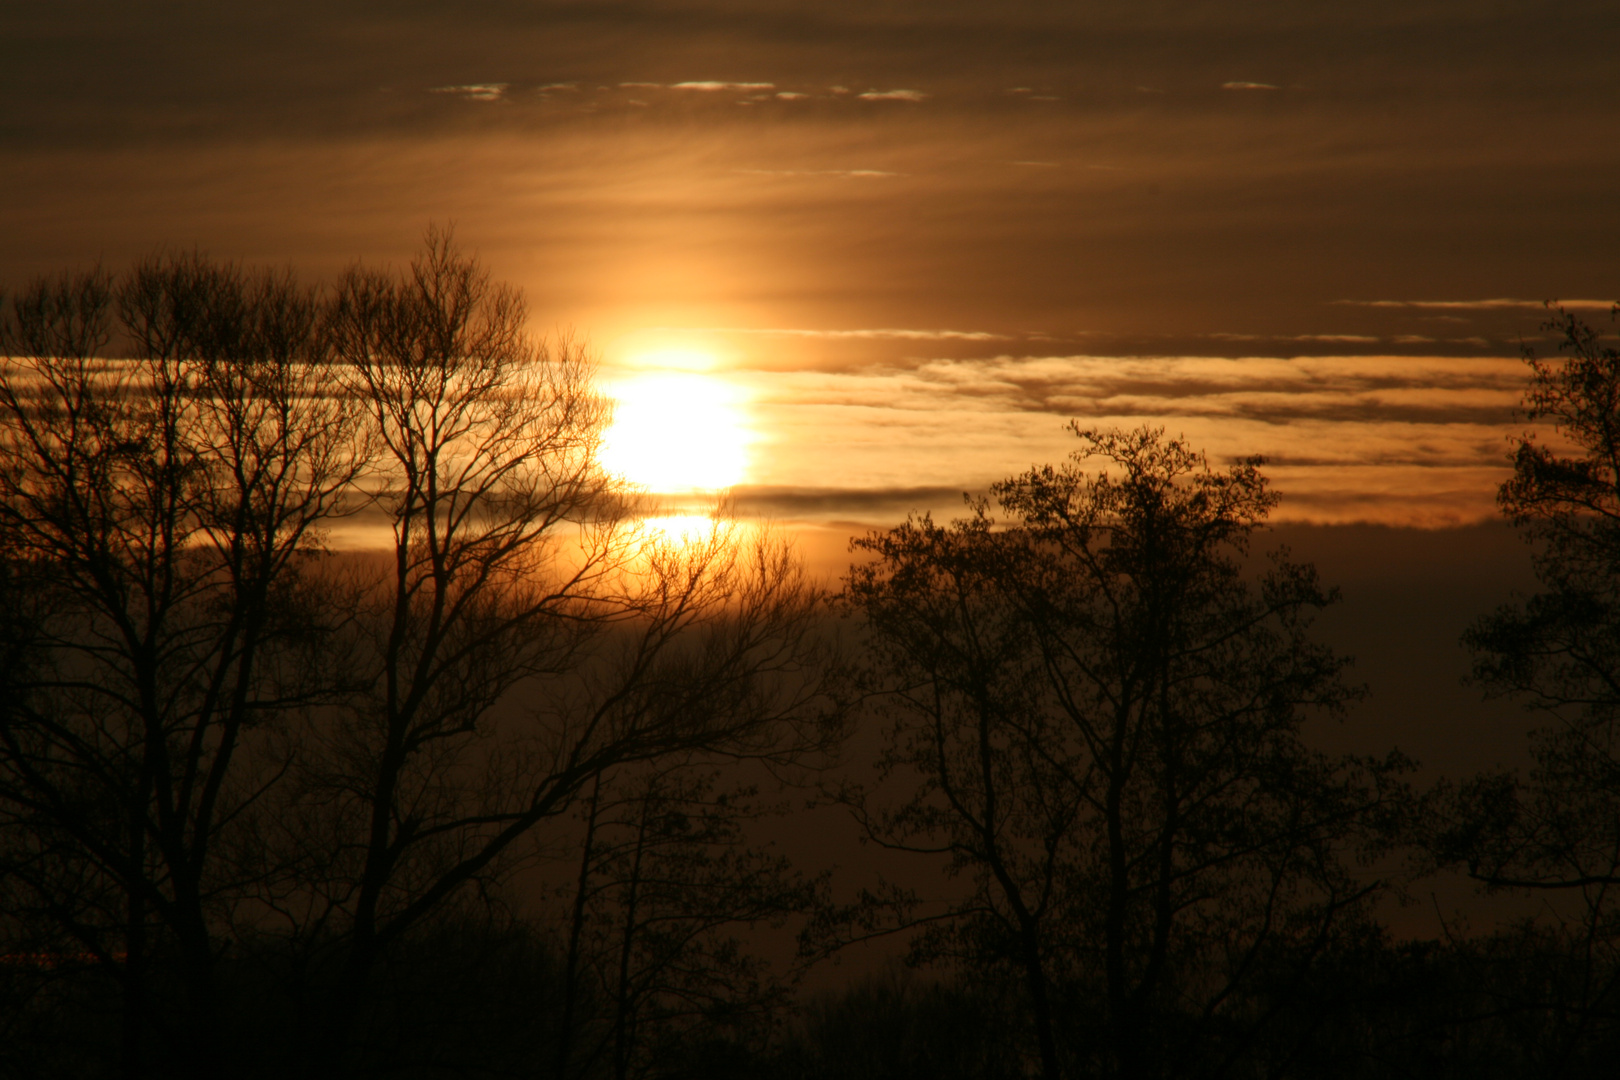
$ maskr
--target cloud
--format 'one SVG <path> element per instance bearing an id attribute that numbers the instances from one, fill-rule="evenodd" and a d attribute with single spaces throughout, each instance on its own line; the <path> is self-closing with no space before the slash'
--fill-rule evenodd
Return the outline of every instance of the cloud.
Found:
<path id="1" fill-rule="evenodd" d="M 1304 419 L 1397 424 L 1421 423 L 1498 425 L 1508 421 L 1523 385 L 1522 362 L 1509 358 L 1467 359 L 1405 356 L 1268 358 L 1056 356 L 991 358 L 928 360 L 909 368 L 869 369 L 862 373 L 760 376 L 766 382 L 787 378 L 801 400 L 812 383 L 820 388 L 821 403 L 891 410 L 933 410 L 959 407 L 1008 414 L 1047 413 L 1065 417 L 1229 417 L 1282 425 Z"/>
<path id="2" fill-rule="evenodd" d="M 792 517 L 815 517 L 831 513 L 868 514 L 897 517 L 917 508 L 962 506 L 962 488 L 947 486 L 853 488 L 746 485 L 732 488 L 731 495 L 739 510 L 745 513 Z"/>
<path id="3" fill-rule="evenodd" d="M 500 100 L 504 97 L 509 84 L 505 83 L 484 83 L 433 87 L 428 90 L 432 93 L 449 94 L 459 96 L 466 100 L 488 102 Z"/>
<path id="4" fill-rule="evenodd" d="M 946 329 L 920 329 L 886 328 L 833 330 L 826 329 L 703 327 L 700 332 L 795 337 L 841 340 L 941 340 L 986 341 L 1011 340 L 1010 336 L 981 331 L 965 331 Z"/>
<path id="5" fill-rule="evenodd" d="M 775 90 L 775 84 L 768 82 L 687 81 L 673 84 L 669 88 L 679 90 L 692 90 L 706 92 L 731 91 L 750 92 Z"/>
<path id="6" fill-rule="evenodd" d="M 881 178 L 901 176 L 906 174 L 883 170 L 868 169 L 792 170 L 734 169 L 734 173 L 750 175 L 785 176 L 832 176 L 862 178 Z"/>
<path id="7" fill-rule="evenodd" d="M 1380 339 L 1373 336 L 1350 334 L 1332 334 L 1328 333 L 1283 335 L 1264 335 L 1216 332 L 1206 335 L 1212 339 L 1232 341 L 1283 341 L 1339 343 L 1377 343 Z"/>
<path id="8" fill-rule="evenodd" d="M 924 92 L 908 89 L 896 89 L 884 91 L 870 90 L 858 95 L 861 100 L 874 101 L 902 101 L 915 103 L 925 100 L 929 95 Z"/>
<path id="9" fill-rule="evenodd" d="M 1276 91 L 1282 89 L 1279 85 L 1248 81 L 1229 81 L 1222 84 L 1222 89 L 1235 90 Z"/>
<path id="10" fill-rule="evenodd" d="M 1345 299 L 1332 301 L 1334 305 L 1376 308 L 1460 310 L 1537 309 L 1549 306 L 1562 307 L 1568 309 L 1590 309 L 1607 310 L 1615 306 L 1615 300 L 1578 299 L 1541 301 L 1510 298 L 1492 298 L 1473 300 L 1349 300 Z"/>
<path id="11" fill-rule="evenodd" d="M 810 95 L 800 92 L 786 91 L 776 92 L 775 97 L 780 100 L 800 100 L 808 98 Z"/>
<path id="12" fill-rule="evenodd" d="M 959 507 L 958 494 L 1042 462 L 1059 461 L 1076 447 L 1063 422 L 1075 418 L 1088 427 L 1160 426 L 1205 449 L 1217 462 L 1260 452 L 1270 460 L 1269 472 L 1288 497 L 1283 517 L 1302 520 L 1373 520 L 1432 525 L 1491 517 L 1492 494 L 1506 472 L 1505 437 L 1519 430 L 1512 413 L 1523 386 L 1523 363 L 1512 357 L 1359 356 L 1230 358 L 1206 356 L 1006 355 L 983 359 L 944 359 L 853 371 L 734 371 L 730 377 L 746 384 L 759 430 L 770 433 L 760 445 L 818 446 L 817 454 L 762 456 L 749 495 L 759 511 L 803 519 L 895 517 L 912 508 Z"/>

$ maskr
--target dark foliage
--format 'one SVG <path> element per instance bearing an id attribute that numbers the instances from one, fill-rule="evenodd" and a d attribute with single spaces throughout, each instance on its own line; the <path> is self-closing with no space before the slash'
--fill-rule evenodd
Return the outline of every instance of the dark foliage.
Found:
<path id="1" fill-rule="evenodd" d="M 1609 888 L 1620 884 L 1620 669 L 1620 351 L 1602 344 L 1598 330 L 1561 311 L 1546 327 L 1560 332 L 1565 360 L 1549 362 L 1527 353 L 1532 382 L 1524 400 L 1525 418 L 1552 427 L 1550 444 L 1530 431 L 1516 442 L 1513 477 L 1500 489 L 1500 507 L 1534 545 L 1533 562 L 1542 591 L 1479 620 L 1464 637 L 1475 658 L 1474 678 L 1489 694 L 1516 698 L 1551 721 L 1533 737 L 1533 769 L 1527 778 L 1498 774 L 1480 777 L 1463 786 L 1438 845 L 1444 858 L 1464 861 L 1473 875 L 1490 885 L 1580 891 L 1587 904 L 1600 904 Z"/>
<path id="2" fill-rule="evenodd" d="M 805 1005 L 799 1022 L 778 1051 L 783 1080 L 1011 1080 L 1022 1075 L 1023 1049 L 1012 1034 L 1022 1025 L 1008 1023 L 1007 1006 L 1011 1000 L 1002 986 L 926 981 L 908 969 L 900 968 L 856 980 L 844 991 L 813 996 Z"/>
<path id="3" fill-rule="evenodd" d="M 1339 677 L 1345 662 L 1309 639 L 1310 614 L 1331 602 L 1310 568 L 1276 557 L 1269 573 L 1251 583 L 1241 567 L 1247 541 L 1274 501 L 1254 460 L 1218 473 L 1185 445 L 1150 432 L 1077 431 L 1086 446 L 1061 468 L 1038 469 L 994 488 L 1012 523 L 999 528 L 981 503 L 970 518 L 942 527 L 925 518 L 855 543 L 877 558 L 852 569 L 844 599 L 863 619 L 870 641 L 863 683 L 890 727 L 882 779 L 905 793 L 887 806 L 858 789 L 844 793 L 875 842 L 895 849 L 948 854 L 952 873 L 971 883 L 967 900 L 931 910 L 900 894 L 886 904 L 900 921 L 927 919 L 915 957 L 1016 972 L 1043 1076 L 1230 1074 L 1273 1016 L 1253 995 L 1260 973 L 1287 968 L 1303 978 L 1312 957 L 1354 926 L 1379 884 L 1351 873 L 1354 857 L 1389 838 L 1404 805 L 1399 754 L 1380 762 L 1330 758 L 1308 750 L 1299 729 L 1311 711 L 1333 712 L 1356 692 Z M 880 926 L 884 903 L 875 900 L 858 917 Z"/>

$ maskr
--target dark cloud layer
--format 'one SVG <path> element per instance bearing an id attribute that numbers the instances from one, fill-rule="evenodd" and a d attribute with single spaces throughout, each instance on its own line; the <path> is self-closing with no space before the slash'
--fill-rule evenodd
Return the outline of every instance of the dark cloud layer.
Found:
<path id="1" fill-rule="evenodd" d="M 136 6 L 114 0 L 61 0 L 51 4 L 11 4 L 0 16 L 6 62 L 0 75 L 5 133 L 14 139 L 127 138 L 452 125 L 460 119 L 422 92 L 437 86 L 505 84 L 508 103 L 534 102 L 547 88 L 569 83 L 588 96 L 600 85 L 765 84 L 789 93 L 816 93 L 841 84 L 858 97 L 914 89 L 938 107 L 1002 110 L 1041 101 L 1109 112 L 1133 97 L 1174 100 L 1182 108 L 1282 107 L 1290 96 L 1391 109 L 1459 101 L 1551 119 L 1579 103 L 1598 111 L 1618 93 L 1611 66 L 1618 21 L 1612 5 L 1507 3 L 1164 3 L 819 3 L 495 2 L 473 3 L 292 2 L 266 6 L 189 2 Z M 1258 87 L 1273 101 L 1235 102 L 1234 91 Z"/>

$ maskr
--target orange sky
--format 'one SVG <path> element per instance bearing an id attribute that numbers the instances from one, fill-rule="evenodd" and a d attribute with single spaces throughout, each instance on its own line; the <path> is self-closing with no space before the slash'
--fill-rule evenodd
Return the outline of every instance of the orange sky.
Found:
<path id="1" fill-rule="evenodd" d="M 1620 14 L 1606 4 L 1431 3 L 828 3 L 643 0 L 607 5 L 497 0 L 476 4 L 293 3 L 266 10 L 181 2 L 138 14 L 110 0 L 72 0 L 0 11 L 0 282 L 99 258 L 115 264 L 165 245 L 330 273 L 355 258 L 404 259 L 428 222 L 453 222 L 463 243 L 528 292 L 537 330 L 570 327 L 593 343 L 619 381 L 670 347 L 705 353 L 745 436 L 741 504 L 788 520 L 882 522 L 915 508 L 951 509 L 959 493 L 1068 451 L 1063 424 L 1160 424 L 1220 457 L 1266 453 L 1288 519 L 1440 525 L 1490 517 L 1521 381 L 1520 343 L 1537 341 L 1542 299 L 1580 300 L 1597 319 L 1619 294 L 1620 204 L 1614 200 Z"/>

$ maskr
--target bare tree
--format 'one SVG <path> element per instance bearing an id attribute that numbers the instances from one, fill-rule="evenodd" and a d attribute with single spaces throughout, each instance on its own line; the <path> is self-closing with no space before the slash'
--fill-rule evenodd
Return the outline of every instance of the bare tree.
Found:
<path id="1" fill-rule="evenodd" d="M 677 542 L 640 523 L 636 493 L 601 471 L 596 448 L 609 412 L 581 346 L 532 340 L 520 298 L 433 231 L 423 252 L 403 274 L 353 269 L 330 294 L 189 255 L 149 260 L 118 280 L 98 271 L 35 284 L 5 312 L 0 473 L 6 699 L 0 703 L 0 831 L 7 915 L 52 928 L 61 955 L 86 956 L 123 989 L 123 1071 L 224 1072 L 228 982 L 254 963 L 284 979 L 295 1068 L 334 1073 L 361 1070 L 380 966 L 417 935 L 418 945 L 525 863 L 603 771 L 751 757 L 779 765 L 822 748 L 837 729 L 821 688 L 820 594 L 786 544 L 715 518 L 706 534 Z M 324 548 L 326 527 L 352 512 L 356 539 L 341 556 Z M 102 357 L 116 331 L 132 359 Z"/>
<path id="2" fill-rule="evenodd" d="M 1306 715 L 1337 710 L 1356 693 L 1340 679 L 1345 661 L 1309 639 L 1310 614 L 1332 601 L 1309 568 L 1279 558 L 1258 582 L 1247 581 L 1242 562 L 1248 538 L 1275 502 L 1254 459 L 1217 472 L 1199 454 L 1155 431 L 1095 432 L 1076 429 L 1085 447 L 1062 467 L 1037 469 L 993 488 L 1013 522 L 997 528 L 985 503 L 946 529 L 925 518 L 854 542 L 874 560 L 852 568 L 845 596 L 872 636 L 866 683 L 891 727 L 881 772 L 896 801 L 858 790 L 847 793 L 873 841 L 895 849 L 939 853 L 969 886 L 963 900 L 927 911 L 894 894 L 903 918 L 928 925 L 916 955 L 1011 967 L 1021 973 L 1042 1075 L 1188 1075 L 1231 1068 L 1264 1018 L 1246 1014 L 1248 981 L 1286 954 L 1305 964 L 1378 888 L 1349 872 L 1355 843 L 1375 840 L 1398 798 L 1401 758 L 1366 763 L 1312 753 L 1299 736 Z"/>
<path id="3" fill-rule="evenodd" d="M 705 536 L 681 544 L 652 534 L 629 515 L 628 493 L 598 467 L 596 448 L 608 414 L 582 348 L 535 343 L 525 332 L 523 303 L 439 234 L 430 232 L 426 249 L 402 275 L 355 270 L 339 286 L 331 326 L 350 395 L 364 403 L 379 453 L 374 502 L 389 524 L 380 568 L 363 587 L 351 669 L 357 684 L 342 708 L 310 727 L 298 802 L 285 810 L 287 850 L 320 853 L 325 864 L 300 871 L 296 896 L 271 898 L 289 932 L 326 943 L 338 969 L 309 1065 L 338 1072 L 355 1068 L 368 990 L 385 952 L 459 895 L 499 882 L 528 853 L 536 826 L 567 813 L 602 770 L 676 755 L 791 756 L 821 741 L 815 624 L 820 598 L 785 545 L 743 542 L 736 528 L 719 523 Z"/>
<path id="4" fill-rule="evenodd" d="M 117 281 L 99 270 L 36 282 L 10 304 L 0 341 L 10 360 L 0 378 L 0 520 L 11 574 L 37 615 L 27 669 L 11 669 L 9 705 L 0 721 L 0 823 L 13 854 L 10 899 L 52 922 L 71 946 L 92 956 L 125 989 L 123 1067 L 129 1077 L 143 1072 L 143 1030 L 159 1030 L 198 1074 L 217 1070 L 216 908 L 240 893 L 258 870 L 221 858 L 227 834 L 263 791 L 259 781 L 243 782 L 242 760 L 272 753 L 277 718 L 316 694 L 311 650 L 323 625 L 310 581 L 323 523 L 339 512 L 364 456 L 348 402 L 320 392 L 325 372 L 317 298 L 287 275 L 250 273 L 193 256 L 148 259 Z M 160 943 L 177 973 L 185 1003 L 180 1023 L 155 1005 L 149 962 Z M 101 359 L 116 324 L 128 341 L 130 360 Z"/>
<path id="5" fill-rule="evenodd" d="M 586 807 L 580 873 L 573 889 L 567 994 L 570 1002 L 587 996 L 599 1003 L 591 1023 L 584 1023 L 583 1009 L 571 1008 L 575 1023 L 564 1025 L 559 1075 L 587 1075 L 604 1062 L 617 1080 L 647 1075 L 656 1063 L 666 1068 L 704 1052 L 704 1042 L 731 1038 L 737 1046 L 756 1049 L 786 1003 L 791 980 L 748 949 L 740 934 L 762 926 L 780 927 L 788 918 L 807 916 L 825 905 L 826 877 L 800 873 L 787 858 L 749 843 L 749 826 L 783 809 L 761 801 L 757 786 L 723 785 L 720 771 L 676 761 L 616 778 L 606 794 L 596 786 Z M 569 1048 L 581 1044 L 577 1062 Z"/>

